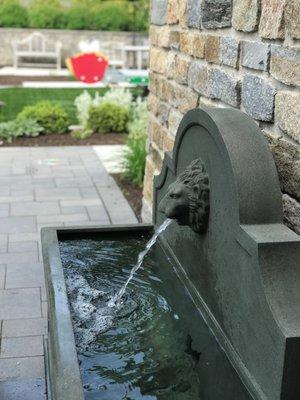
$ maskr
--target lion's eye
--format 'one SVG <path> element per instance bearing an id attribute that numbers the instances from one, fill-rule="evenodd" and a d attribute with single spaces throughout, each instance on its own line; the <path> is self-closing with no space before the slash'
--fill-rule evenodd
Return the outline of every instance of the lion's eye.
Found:
<path id="1" fill-rule="evenodd" d="M 180 197 L 180 194 L 176 193 L 172 193 L 171 192 L 170 197 L 176 199 Z"/>

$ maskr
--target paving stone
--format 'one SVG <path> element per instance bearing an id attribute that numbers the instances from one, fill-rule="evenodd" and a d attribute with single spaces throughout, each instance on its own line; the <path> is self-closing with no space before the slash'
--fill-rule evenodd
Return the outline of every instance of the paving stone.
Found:
<path id="1" fill-rule="evenodd" d="M 7 381 L 17 379 L 45 378 L 44 365 L 44 356 L 36 356 L 34 357 L 28 357 L 0 359 L 0 381 Z"/>
<path id="2" fill-rule="evenodd" d="M 242 65 L 249 68 L 266 71 L 268 68 L 268 62 L 270 51 L 270 46 L 267 44 L 261 42 L 257 42 L 243 41 L 241 46 L 242 50 L 241 61 Z"/>
<path id="3" fill-rule="evenodd" d="M 82 197 L 84 199 L 95 199 L 99 198 L 99 196 L 97 190 L 95 186 L 91 187 L 85 188 L 81 188 L 79 189 Z"/>
<path id="4" fill-rule="evenodd" d="M 231 26 L 232 6 L 232 0 L 202 0 L 202 26 L 208 29 L 222 28 Z"/>
<path id="5" fill-rule="evenodd" d="M 43 301 L 47 301 L 47 295 L 45 286 L 41 286 L 43 287 L 40 287 L 41 296 L 41 300 Z"/>
<path id="6" fill-rule="evenodd" d="M 59 214 L 60 210 L 59 211 L 59 206 L 57 201 L 44 201 L 36 202 L 38 201 L 34 201 L 30 202 L 25 202 L 15 203 L 11 204 L 11 215 L 14 216 L 28 216 L 26 215 L 35 216 L 44 215 Z"/>
<path id="7" fill-rule="evenodd" d="M 9 242 L 8 247 L 8 252 L 16 253 L 31 252 L 36 252 L 38 248 L 38 242 L 36 241 L 26 241 L 22 242 Z"/>
<path id="8" fill-rule="evenodd" d="M 227 65 L 233 67 L 233 68 L 237 68 L 238 63 L 239 51 L 239 41 L 233 38 L 229 37 L 221 37 L 220 42 L 220 60 L 221 64 Z"/>
<path id="9" fill-rule="evenodd" d="M 97 206 L 87 206 L 87 209 L 89 217 L 92 220 L 107 220 L 109 223 L 109 219 L 106 211 L 103 205 L 99 206 L 95 205 Z"/>
<path id="10" fill-rule="evenodd" d="M 0 319 L 32 318 L 41 317 L 40 298 L 40 292 L 38 288 L 28 288 L 26 289 L 16 289 L 0 290 Z"/>
<path id="11" fill-rule="evenodd" d="M 235 29 L 247 32 L 251 32 L 256 30 L 258 25 L 259 20 L 260 0 L 233 0 L 233 11 L 232 24 Z"/>
<path id="12" fill-rule="evenodd" d="M 102 202 L 100 198 L 97 198 L 93 199 L 87 199 L 69 200 L 61 200 L 60 203 L 62 207 L 79 206 L 84 206 L 84 207 L 88 206 L 99 205 L 101 206 Z M 104 190 L 106 190 L 100 186 L 99 189 Z"/>
<path id="13" fill-rule="evenodd" d="M 27 336 L 25 337 L 2 338 L 1 345 L 1 349 L 0 358 L 25 357 L 36 356 L 40 356 L 44 355 L 43 342 L 43 336 Z"/>
<path id="14" fill-rule="evenodd" d="M 42 313 L 42 317 L 47 318 L 48 314 L 48 302 L 46 301 L 42 301 L 41 303 Z"/>
<path id="15" fill-rule="evenodd" d="M 28 319 L 18 319 L 4 320 L 2 328 L 2 337 L 20 337 L 24 336 L 47 335 L 47 322 L 46 318 L 30 318 Z"/>
<path id="16" fill-rule="evenodd" d="M 92 220 L 86 221 L 76 221 L 72 222 L 72 227 L 78 227 L 97 226 L 102 226 L 111 225 L 112 223 L 111 218 L 110 220 L 108 216 L 107 218 L 99 220 L 99 219 Z M 70 227 L 70 223 L 64 223 L 63 226 L 66 227 Z"/>
<path id="17" fill-rule="evenodd" d="M 151 20 L 152 24 L 157 25 L 163 25 L 166 23 L 168 4 L 168 0 L 152 0 L 151 15 Z"/>
<path id="18" fill-rule="evenodd" d="M 194 28 L 199 29 L 201 26 L 201 0 L 187 0 L 187 26 L 191 28 Z"/>
<path id="19" fill-rule="evenodd" d="M 8 235 L 6 234 L 0 234 L 0 253 L 7 252 L 8 244 Z M 0 256 L 0 262 L 1 260 L 1 254 Z"/>
<path id="20" fill-rule="evenodd" d="M 65 188 L 71 187 L 72 188 L 76 188 L 89 187 L 93 186 L 93 183 L 90 177 L 86 176 L 87 177 L 83 177 L 63 178 L 57 178 L 56 177 L 55 182 L 58 188 L 62 187 Z"/>
<path id="21" fill-rule="evenodd" d="M 5 281 L 6 270 L 6 266 L 3 264 L 1 264 L 0 267 L 0 289 L 4 289 Z"/>
<path id="22" fill-rule="evenodd" d="M 35 251 L 27 252 L 28 251 L 23 252 L 19 252 L 3 253 L 0 254 L 0 258 L 1 262 L 7 264 L 16 263 L 20 262 L 21 259 L 23 263 L 29 263 L 33 262 L 34 263 L 38 261 L 39 260 L 38 255 L 38 250 L 36 247 Z"/>
<path id="23" fill-rule="evenodd" d="M 32 287 L 30 288 L 44 286 L 45 282 L 44 277 L 44 273 L 42 265 L 39 263 L 29 263 L 24 262 L 20 263 L 10 264 L 7 266 L 6 279 L 6 289 L 21 288 Z"/>
<path id="24" fill-rule="evenodd" d="M 40 379 L 26 379 L 10 380 L 6 382 L 0 382 L 0 399 L 7 400 L 46 400 L 46 388 L 45 379 L 38 378 Z"/>
<path id="25" fill-rule="evenodd" d="M 270 71 L 271 75 L 272 75 L 278 80 L 288 85 L 295 85 L 300 86 L 300 52 L 295 50 L 289 49 L 279 45 L 271 45 Z"/>
<path id="26" fill-rule="evenodd" d="M 87 211 L 85 206 L 68 206 L 62 207 L 61 205 L 61 213 L 64 214 L 77 214 L 86 213 Z"/>
<path id="27" fill-rule="evenodd" d="M 52 200 L 70 199 L 74 199 L 81 198 L 80 192 L 78 188 L 73 188 L 67 187 L 65 188 L 49 188 L 51 189 L 43 188 L 42 189 L 38 188 L 35 191 L 35 196 L 37 201 Z"/>
<path id="28" fill-rule="evenodd" d="M 70 214 L 61 215 L 61 214 L 54 215 L 40 216 L 37 217 L 37 221 L 38 225 L 41 225 L 45 223 L 51 223 L 55 224 L 58 222 L 67 222 L 69 223 L 75 221 L 85 221 L 89 219 L 87 214 L 85 211 L 84 213 Z"/>
<path id="29" fill-rule="evenodd" d="M 19 242 L 17 243 L 31 241 L 36 241 L 40 240 L 40 235 L 36 232 L 32 233 L 13 233 L 9 234 L 9 242 Z"/>
<path id="30" fill-rule="evenodd" d="M 3 196 L 8 196 L 10 192 L 10 186 L 0 186 L 0 195 Z"/>
<path id="31" fill-rule="evenodd" d="M 253 75 L 248 75 L 244 77 L 242 87 L 242 103 L 248 115 L 250 115 L 252 118 L 264 121 L 273 121 L 274 98 L 276 91 L 266 80 L 257 76 Z"/>
<path id="32" fill-rule="evenodd" d="M 9 214 L 9 203 L 0 203 L 0 217 L 7 217 Z M 0 194 L 1 196 L 1 192 Z"/>
<path id="33" fill-rule="evenodd" d="M 136 223 L 137 221 L 134 213 L 123 196 L 119 190 L 115 189 L 108 188 L 105 190 L 100 189 L 100 195 L 103 200 L 111 220 L 113 224 L 132 223 Z"/>
<path id="34" fill-rule="evenodd" d="M 34 200 L 34 196 L 32 195 L 27 195 L 23 196 L 17 195 L 13 195 L 15 196 L 1 196 L 0 199 L 0 204 L 3 203 L 13 203 L 23 201 L 32 201 Z"/>

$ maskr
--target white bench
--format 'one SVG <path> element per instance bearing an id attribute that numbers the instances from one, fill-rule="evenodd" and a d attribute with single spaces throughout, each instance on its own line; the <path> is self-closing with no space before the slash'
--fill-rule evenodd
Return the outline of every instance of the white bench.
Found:
<path id="1" fill-rule="evenodd" d="M 24 39 L 19 41 L 15 41 L 12 43 L 13 49 L 14 63 L 14 67 L 17 68 L 22 64 L 22 66 L 36 66 L 51 67 L 56 66 L 57 70 L 61 70 L 61 50 L 62 44 L 59 42 L 53 42 L 47 41 L 44 35 L 38 32 L 34 32 L 28 37 Z M 40 63 L 33 62 L 29 63 L 25 63 L 24 60 L 25 58 L 30 59 L 35 59 L 40 60 Z M 43 63 L 41 62 L 44 59 L 53 59 L 57 62 L 49 64 Z"/>

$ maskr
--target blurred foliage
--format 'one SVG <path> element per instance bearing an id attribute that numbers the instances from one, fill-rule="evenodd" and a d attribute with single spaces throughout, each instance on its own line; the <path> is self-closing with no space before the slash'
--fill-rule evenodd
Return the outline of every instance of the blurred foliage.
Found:
<path id="1" fill-rule="evenodd" d="M 29 20 L 27 8 L 20 4 L 19 0 L 2 0 L 0 3 L 0 27 L 28 27 L 29 23 Z"/>
<path id="2" fill-rule="evenodd" d="M 34 0 L 28 7 L 22 6 L 18 0 L 0 0 L 0 26 L 7 27 L 26 27 L 56 29 L 74 29 L 120 31 L 146 31 L 149 26 L 149 0 L 73 0 L 69 7 L 63 6 L 59 0 Z"/>

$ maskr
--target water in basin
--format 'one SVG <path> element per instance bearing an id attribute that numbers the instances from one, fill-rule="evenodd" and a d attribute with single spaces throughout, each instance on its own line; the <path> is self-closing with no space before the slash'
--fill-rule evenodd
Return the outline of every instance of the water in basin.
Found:
<path id="1" fill-rule="evenodd" d="M 86 400 L 133 400 L 137 399 L 182 400 L 247 400 L 251 398 L 195 306 L 176 274 L 172 260 L 168 259 L 158 243 L 150 251 L 143 264 L 129 284 L 125 295 L 124 306 L 116 310 L 108 311 L 107 303 L 112 296 L 117 293 L 127 280 L 131 270 L 149 238 L 148 234 L 141 233 L 117 239 L 111 238 L 98 240 L 94 238 L 68 240 L 60 242 L 60 248 L 71 308 L 76 345 Z"/>

